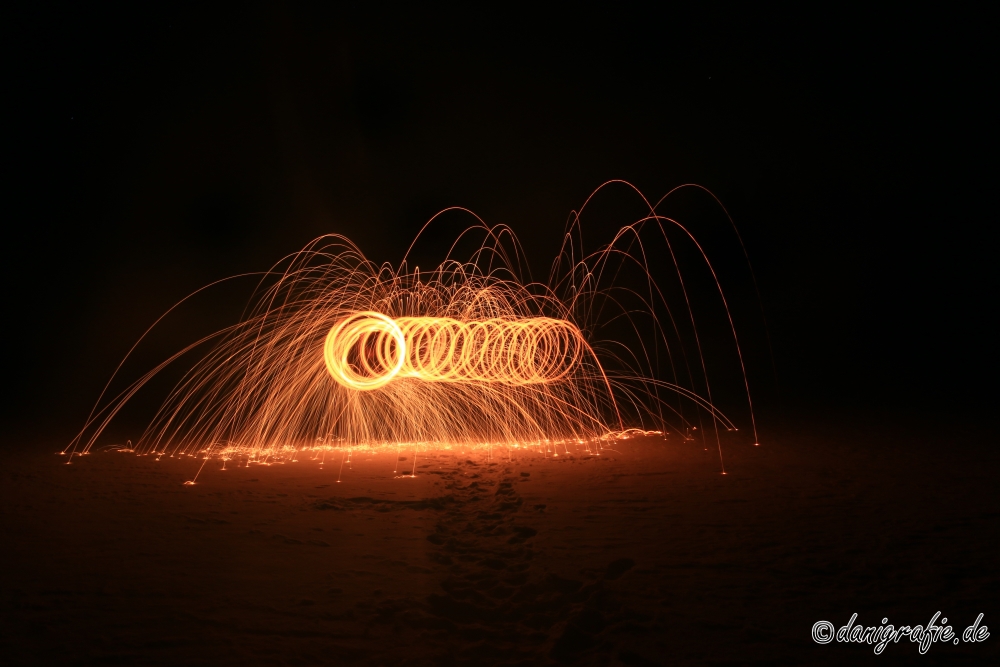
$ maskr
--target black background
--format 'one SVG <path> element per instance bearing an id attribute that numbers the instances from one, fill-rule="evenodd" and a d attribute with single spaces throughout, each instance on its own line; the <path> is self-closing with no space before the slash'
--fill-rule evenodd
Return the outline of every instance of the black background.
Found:
<path id="1" fill-rule="evenodd" d="M 423 222 L 444 206 L 466 206 L 492 224 L 507 223 L 518 233 L 538 274 L 545 274 L 570 212 L 606 179 L 627 179 L 654 200 L 681 183 L 700 183 L 721 198 L 743 235 L 759 283 L 776 365 L 783 415 L 844 412 L 965 419 L 988 415 L 995 397 L 996 225 L 993 197 L 995 51 L 991 17 L 939 9 L 874 10 L 836 5 L 795 9 L 661 7 L 653 13 L 629 9 L 428 13 L 385 7 L 359 12 L 280 5 L 247 5 L 225 13 L 147 3 L 133 8 L 37 7 L 7 19 L 5 106 L 4 322 L 5 434 L 68 441 L 118 360 L 157 316 L 195 288 L 233 273 L 262 270 L 322 233 L 345 233 L 374 260 L 397 262 Z M 238 316 L 247 292 L 234 289 L 172 319 L 136 365 L 162 358 L 197 331 L 216 329 Z M 611 188 L 608 211 L 587 233 L 596 243 L 635 217 L 635 198 Z M 711 236 L 720 223 L 718 209 L 691 197 L 676 210 Z M 469 221 L 445 219 L 429 238 L 446 240 Z M 755 377 L 763 394 L 773 395 L 770 379 Z"/>

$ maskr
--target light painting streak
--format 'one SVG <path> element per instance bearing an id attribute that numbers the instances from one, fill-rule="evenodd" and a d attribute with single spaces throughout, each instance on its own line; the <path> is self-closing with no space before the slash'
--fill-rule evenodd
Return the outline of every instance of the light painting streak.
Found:
<path id="1" fill-rule="evenodd" d="M 478 222 L 459 236 L 482 234 L 483 241 L 467 260 L 457 261 L 452 249 L 432 272 L 371 262 L 348 239 L 335 235 L 321 237 L 259 276 L 260 284 L 242 321 L 191 343 L 106 400 L 111 380 L 81 431 L 64 451 L 71 456 L 88 453 L 121 410 L 158 372 L 181 359 L 195 358 L 130 451 L 153 456 L 185 456 L 251 463 L 294 461 L 299 452 L 311 451 L 316 459 L 334 449 L 526 448 L 547 451 L 570 444 L 589 446 L 636 433 L 675 433 L 686 439 L 692 431 L 736 430 L 736 425 L 715 406 L 690 294 L 676 255 L 684 243 L 708 269 L 729 327 L 749 405 L 749 388 L 736 329 L 716 274 L 704 251 L 687 229 L 646 202 L 650 214 L 620 230 L 608 246 L 584 255 L 579 212 L 573 216 L 546 284 L 522 279 L 523 250 L 510 229 Z M 672 304 L 650 271 L 651 256 L 671 269 L 680 303 Z M 630 340 L 600 337 L 617 326 Z M 666 246 L 654 252 L 648 234 Z"/>

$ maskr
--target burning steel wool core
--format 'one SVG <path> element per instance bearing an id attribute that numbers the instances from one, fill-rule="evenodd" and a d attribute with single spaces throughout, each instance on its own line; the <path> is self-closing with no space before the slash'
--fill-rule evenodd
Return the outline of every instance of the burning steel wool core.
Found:
<path id="1" fill-rule="evenodd" d="M 298 452 L 362 447 L 467 448 L 494 446 L 548 449 L 567 443 L 600 443 L 631 432 L 715 433 L 737 428 L 716 406 L 696 316 L 715 307 L 714 326 L 728 319 L 728 357 L 732 372 L 723 378 L 732 396 L 733 380 L 750 401 L 741 348 L 723 291 L 704 249 L 681 223 L 657 212 L 665 197 L 642 218 L 621 228 L 609 244 L 587 255 L 583 250 L 581 212 L 573 214 L 546 283 L 524 278 L 523 249 L 508 226 L 488 226 L 464 208 L 441 212 L 475 219 L 432 272 L 411 268 L 406 257 L 397 265 L 373 263 L 342 235 L 323 236 L 256 277 L 259 281 L 241 321 L 194 341 L 114 393 L 116 379 L 135 346 L 108 382 L 84 427 L 63 453 L 86 454 L 135 395 L 168 366 L 179 366 L 179 379 L 130 449 L 142 454 L 266 461 L 294 458 Z M 137 347 L 162 320 L 193 297 L 204 298 L 212 284 L 187 297 L 164 314 L 137 343 Z M 701 273 L 689 277 L 691 262 L 677 259 L 682 252 L 700 262 Z M 474 249 L 465 259 L 454 257 L 460 240 Z"/>
<path id="2" fill-rule="evenodd" d="M 568 376 L 589 349 L 579 329 L 570 322 L 544 317 L 509 320 L 496 319 L 466 322 L 444 317 L 405 317 L 393 319 L 377 312 L 361 312 L 346 318 L 331 329 L 324 344 L 324 359 L 330 375 L 344 387 L 362 391 L 378 389 L 396 378 L 414 378 L 428 382 L 502 383 L 512 385 L 525 385 L 558 381 Z"/>

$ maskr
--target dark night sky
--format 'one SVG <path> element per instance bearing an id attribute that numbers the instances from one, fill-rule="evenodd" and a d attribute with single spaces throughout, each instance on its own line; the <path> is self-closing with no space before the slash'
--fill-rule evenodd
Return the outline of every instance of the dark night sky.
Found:
<path id="1" fill-rule="evenodd" d="M 147 5 L 132 10 L 39 9 L 6 21 L 5 161 L 6 165 L 4 374 L 9 392 L 3 407 L 6 431 L 62 439 L 81 421 L 105 378 L 138 335 L 173 302 L 205 283 L 235 273 L 260 270 L 324 232 L 349 235 L 372 259 L 397 261 L 424 220 L 451 204 L 472 208 L 489 223 L 508 223 L 520 235 L 538 272 L 545 273 L 569 213 L 606 179 L 628 179 L 654 199 L 679 183 L 696 182 L 715 191 L 736 219 L 755 268 L 771 333 L 783 402 L 796 409 L 927 411 L 986 408 L 995 397 L 996 223 L 993 201 L 995 49 L 990 17 L 918 10 L 876 12 L 833 5 L 826 10 L 664 9 L 653 15 L 633 12 L 402 15 L 386 7 L 367 14 L 266 5 L 225 13 Z M 149 362 L 199 331 L 223 325 L 239 314 L 238 292 L 180 316 L 149 351 Z M 634 216 L 634 201 L 621 194 L 609 199 L 629 215 L 598 218 L 590 238 L 600 239 Z M 677 209 L 713 235 L 719 212 L 692 199 Z M 439 235 L 446 239 L 460 224 L 446 221 Z"/>

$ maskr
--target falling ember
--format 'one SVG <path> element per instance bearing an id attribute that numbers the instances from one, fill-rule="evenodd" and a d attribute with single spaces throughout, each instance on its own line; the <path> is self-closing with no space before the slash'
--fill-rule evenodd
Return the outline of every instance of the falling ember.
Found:
<path id="1" fill-rule="evenodd" d="M 573 219 L 546 284 L 521 279 L 521 247 L 509 227 L 475 224 L 460 235 L 481 234 L 484 240 L 468 260 L 458 261 L 450 254 L 431 272 L 370 262 L 348 239 L 335 235 L 321 237 L 265 273 L 243 321 L 190 344 L 108 400 L 102 396 L 81 432 L 65 452 L 87 454 L 118 412 L 157 372 L 184 356 L 196 359 L 167 397 L 145 432 L 128 447 L 139 454 L 194 456 L 261 464 L 296 460 L 298 451 L 315 451 L 321 465 L 331 449 L 420 449 L 466 447 L 535 449 L 555 455 L 570 446 L 586 446 L 643 432 L 690 434 L 700 424 L 716 434 L 736 427 L 714 404 L 690 296 L 676 257 L 679 246 L 692 248 L 710 271 L 719 302 L 728 318 L 728 305 L 706 255 L 687 229 L 650 207 L 649 215 L 621 229 L 608 246 L 585 257 L 581 251 L 579 214 Z M 665 244 L 682 301 L 672 305 L 651 275 L 648 244 L 654 239 Z M 738 339 L 729 318 L 742 384 L 747 385 Z M 625 331 L 626 341 L 607 333 Z M 630 271 L 634 282 L 621 282 Z"/>

